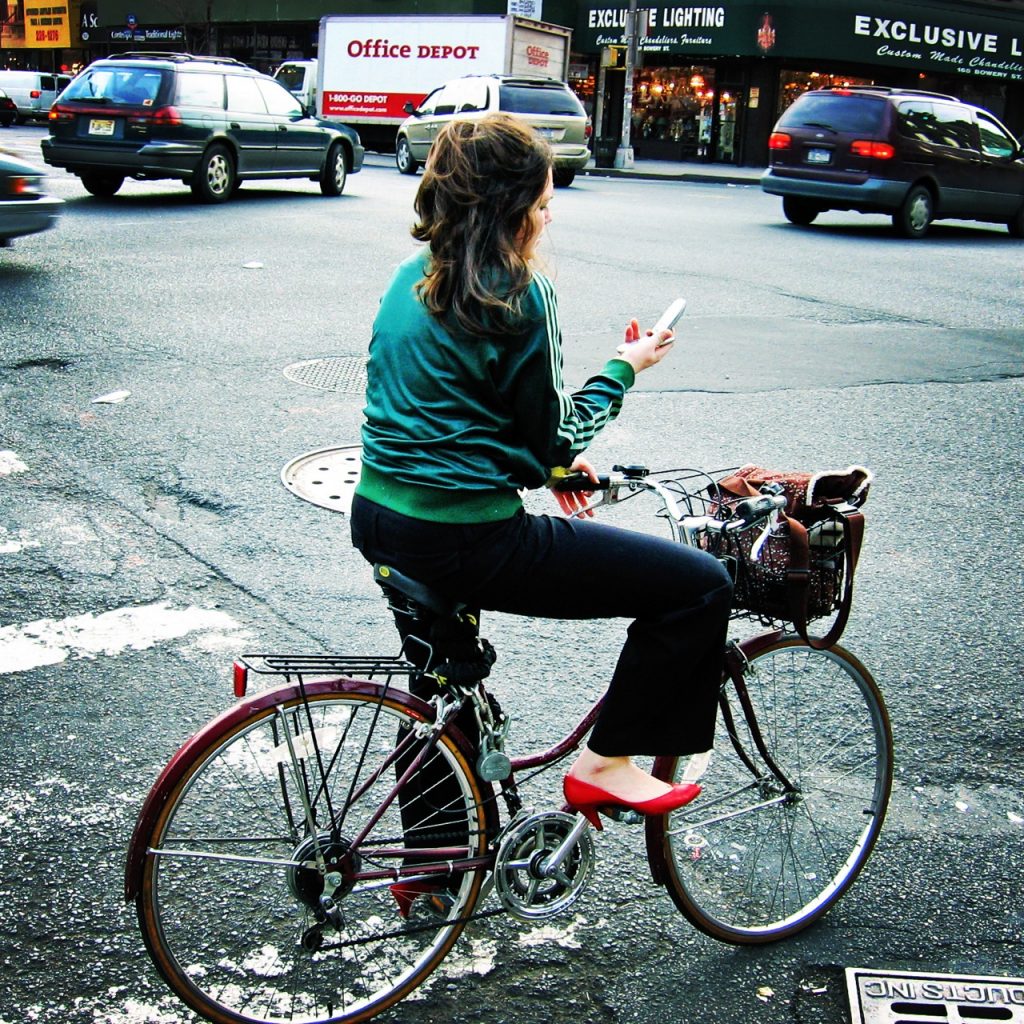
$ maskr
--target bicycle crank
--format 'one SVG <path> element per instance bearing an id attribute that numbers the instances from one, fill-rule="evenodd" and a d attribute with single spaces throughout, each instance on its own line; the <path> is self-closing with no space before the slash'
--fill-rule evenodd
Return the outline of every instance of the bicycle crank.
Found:
<path id="1" fill-rule="evenodd" d="M 494 867 L 494 888 L 502 905 L 515 916 L 527 921 L 554 916 L 564 911 L 578 899 L 593 871 L 594 861 L 593 845 L 589 830 L 579 830 L 576 816 L 558 812 L 533 814 L 511 823 L 501 840 Z"/>

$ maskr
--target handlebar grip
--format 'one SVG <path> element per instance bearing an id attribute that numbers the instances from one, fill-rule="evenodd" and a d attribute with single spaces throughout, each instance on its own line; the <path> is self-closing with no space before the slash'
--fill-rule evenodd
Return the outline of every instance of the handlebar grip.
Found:
<path id="1" fill-rule="evenodd" d="M 572 492 L 606 490 L 610 485 L 610 478 L 606 475 L 600 475 L 596 483 L 586 474 L 582 472 L 573 472 L 558 480 L 554 485 L 554 490 L 565 492 Z"/>
<path id="2" fill-rule="evenodd" d="M 734 515 L 748 523 L 768 515 L 776 509 L 785 507 L 787 501 L 783 495 L 763 495 L 765 496 L 747 498 L 739 502 L 734 508 Z"/>

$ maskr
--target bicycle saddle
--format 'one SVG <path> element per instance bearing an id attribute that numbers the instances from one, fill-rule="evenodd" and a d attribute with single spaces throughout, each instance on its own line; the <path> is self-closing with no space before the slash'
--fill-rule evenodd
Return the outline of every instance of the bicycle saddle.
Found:
<path id="1" fill-rule="evenodd" d="M 465 603 L 454 601 L 441 594 L 429 586 L 401 573 L 387 565 L 376 563 L 373 567 L 374 581 L 386 591 L 390 587 L 412 601 L 437 615 L 445 617 L 456 617 L 468 607 Z"/>

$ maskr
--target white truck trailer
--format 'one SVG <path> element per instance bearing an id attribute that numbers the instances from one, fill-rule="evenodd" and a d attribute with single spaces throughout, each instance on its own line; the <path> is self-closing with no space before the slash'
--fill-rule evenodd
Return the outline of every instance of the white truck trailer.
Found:
<path id="1" fill-rule="evenodd" d="M 375 18 L 353 15 L 324 16 L 320 21 L 318 59 L 286 61 L 275 74 L 317 117 L 344 122 L 356 128 L 368 149 L 389 149 L 394 146 L 396 128 L 406 117 L 405 103 L 419 104 L 428 93 L 448 80 L 465 75 L 498 74 L 531 75 L 566 81 L 570 53 L 571 29 L 513 16 L 396 16 Z"/>

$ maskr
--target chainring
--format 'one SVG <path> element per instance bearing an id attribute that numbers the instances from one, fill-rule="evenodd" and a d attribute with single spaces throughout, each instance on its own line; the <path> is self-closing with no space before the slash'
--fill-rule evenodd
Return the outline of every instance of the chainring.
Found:
<path id="1" fill-rule="evenodd" d="M 494 867 L 494 888 L 502 905 L 512 914 L 524 920 L 534 920 L 555 916 L 570 907 L 580 896 L 593 871 L 594 853 L 590 831 L 586 830 L 577 838 L 568 855 L 549 878 L 542 874 L 543 864 L 561 845 L 576 824 L 576 817 L 560 812 L 549 812 L 530 815 L 510 824 L 501 840 Z"/>

